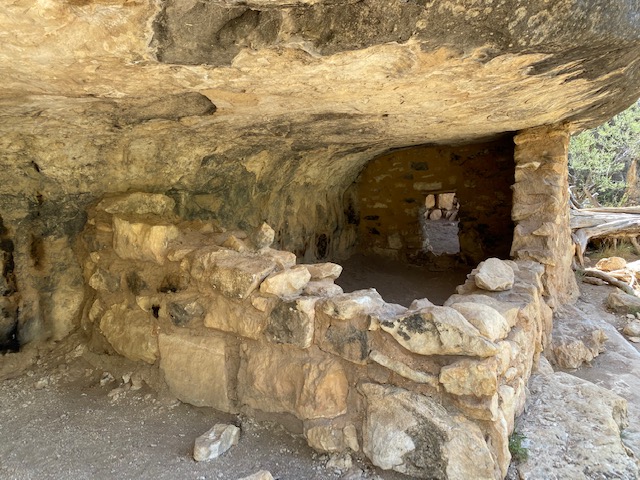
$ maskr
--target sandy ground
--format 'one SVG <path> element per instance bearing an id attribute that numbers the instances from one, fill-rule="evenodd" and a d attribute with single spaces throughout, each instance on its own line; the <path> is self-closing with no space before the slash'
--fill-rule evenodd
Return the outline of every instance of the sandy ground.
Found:
<path id="1" fill-rule="evenodd" d="M 379 292 L 386 302 L 399 304 L 408 307 L 414 299 L 427 298 L 436 305 L 442 305 L 455 291 L 455 287 L 464 283 L 471 268 L 458 268 L 435 272 L 423 267 L 404 264 L 380 257 L 356 255 L 341 263 L 344 270 L 340 277 L 336 281 L 346 292 L 373 287 Z"/>
<path id="2" fill-rule="evenodd" d="M 238 479 L 263 469 L 269 470 L 276 479 L 287 480 L 361 479 L 396 480 L 408 478 L 393 472 L 382 472 L 354 457 L 350 469 L 337 459 L 339 469 L 328 465 L 330 458 L 312 451 L 301 436 L 293 435 L 274 423 L 256 421 L 237 415 L 223 414 L 209 408 L 199 408 L 180 403 L 162 390 L 158 393 L 144 384 L 138 391 L 122 381 L 140 366 L 125 359 L 94 355 L 73 337 L 59 344 L 0 357 L 0 361 L 24 369 L 16 378 L 5 379 L 0 385 L 0 480 L 89 479 L 194 479 Z M 241 441 L 219 459 L 196 463 L 192 458 L 194 440 L 217 423 L 231 423 L 241 427 Z M 105 372 L 114 377 L 111 381 Z"/>

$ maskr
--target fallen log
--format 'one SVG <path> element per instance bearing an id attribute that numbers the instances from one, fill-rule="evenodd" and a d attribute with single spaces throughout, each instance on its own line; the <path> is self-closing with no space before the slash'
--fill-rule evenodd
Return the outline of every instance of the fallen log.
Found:
<path id="1" fill-rule="evenodd" d="M 636 250 L 640 255 L 640 245 L 636 238 L 640 233 L 640 207 L 628 207 L 626 208 L 603 208 L 583 210 L 571 209 L 570 223 L 572 231 L 572 237 L 576 247 L 576 254 L 581 265 L 583 255 L 590 240 L 597 238 L 609 238 L 613 239 L 624 238 L 629 239 Z"/>
<path id="2" fill-rule="evenodd" d="M 640 297 L 634 289 L 628 284 L 615 278 L 608 274 L 596 269 L 589 268 L 584 271 L 584 275 L 587 277 L 594 277 L 604 281 L 615 287 L 619 288 L 628 294 L 638 297 Z"/>

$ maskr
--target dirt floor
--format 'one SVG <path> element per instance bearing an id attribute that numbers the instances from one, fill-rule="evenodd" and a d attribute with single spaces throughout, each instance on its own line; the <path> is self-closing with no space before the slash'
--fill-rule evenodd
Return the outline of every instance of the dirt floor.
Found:
<path id="1" fill-rule="evenodd" d="M 387 302 L 399 304 L 408 307 L 414 299 L 427 298 L 436 305 L 442 305 L 455 291 L 456 286 L 463 284 L 472 268 L 455 268 L 442 271 L 430 271 L 427 267 L 414 266 L 383 258 L 358 254 L 341 263 L 343 270 L 342 275 L 335 281 L 347 292 L 374 287 Z"/>
<path id="2" fill-rule="evenodd" d="M 357 458 L 332 458 L 312 451 L 301 436 L 293 435 L 274 423 L 256 421 L 237 415 L 223 414 L 209 408 L 199 408 L 180 403 L 161 389 L 159 394 L 145 383 L 155 384 L 153 373 L 126 359 L 92 354 L 73 337 L 58 344 L 0 356 L 0 379 L 11 371 L 14 378 L 6 378 L 0 384 L 0 477 L 4 480 L 89 479 L 191 479 L 196 480 L 213 479 L 234 480 L 262 470 L 269 470 L 275 479 L 288 480 L 361 479 L 396 480 L 408 478 L 401 474 L 380 471 Z M 217 423 L 231 423 L 241 427 L 240 443 L 218 459 L 196 463 L 192 457 L 194 440 Z M 143 379 L 141 389 L 135 390 L 141 383 L 134 380 L 136 376 Z"/>
<path id="3" fill-rule="evenodd" d="M 313 452 L 301 436 L 291 434 L 275 423 L 255 421 L 238 415 L 222 414 L 208 408 L 198 408 L 178 402 L 160 386 L 157 370 L 130 362 L 122 358 L 96 354 L 89 351 L 75 335 L 60 343 L 41 346 L 26 346 L 21 353 L 0 355 L 0 479 L 14 480 L 47 479 L 223 479 L 236 480 L 265 468 L 278 480 L 300 479 L 400 480 L 408 477 L 374 468 L 361 458 L 333 458 Z M 590 318 L 599 321 L 608 332 L 607 350 L 589 365 L 572 373 L 615 391 L 629 400 L 630 427 L 625 433 L 626 443 L 640 456 L 640 346 L 628 342 L 619 332 L 625 319 L 605 311 L 604 302 L 612 287 L 583 285 L 581 297 L 576 306 Z M 444 301 L 465 278 L 466 272 L 450 272 L 445 276 L 428 277 L 422 269 L 355 258 L 362 270 L 346 268 L 342 286 L 347 290 L 375 286 L 386 300 L 407 305 L 415 298 L 426 297 L 437 303 Z M 214 425 L 223 422 L 241 426 L 240 443 L 218 459 L 199 463 L 192 460 L 193 440 Z"/>

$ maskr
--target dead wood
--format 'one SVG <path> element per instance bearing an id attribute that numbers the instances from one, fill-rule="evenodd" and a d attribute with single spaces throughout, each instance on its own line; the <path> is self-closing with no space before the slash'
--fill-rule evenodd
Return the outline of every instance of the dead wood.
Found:
<path id="1" fill-rule="evenodd" d="M 634 296 L 639 296 L 633 288 L 628 284 L 624 282 L 619 280 L 608 274 L 596 269 L 586 269 L 583 274 L 587 277 L 594 277 L 604 281 L 615 287 L 619 288 L 624 291 L 624 292 Z"/>

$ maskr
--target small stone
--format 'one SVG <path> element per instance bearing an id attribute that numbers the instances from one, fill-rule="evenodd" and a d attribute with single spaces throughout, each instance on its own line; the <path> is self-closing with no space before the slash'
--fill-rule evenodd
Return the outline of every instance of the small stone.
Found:
<path id="1" fill-rule="evenodd" d="M 244 477 L 237 480 L 274 480 L 273 477 L 269 471 L 265 470 L 261 470 L 259 471 L 246 477 Z"/>
<path id="2" fill-rule="evenodd" d="M 628 340 L 634 343 L 640 343 L 640 337 L 629 337 Z"/>
<path id="3" fill-rule="evenodd" d="M 108 372 L 104 372 L 101 377 L 100 382 L 100 386 L 104 386 L 114 381 L 115 380 L 112 374 Z"/>
<path id="4" fill-rule="evenodd" d="M 193 456 L 196 461 L 203 461 L 217 458 L 239 442 L 240 429 L 234 425 L 222 424 L 216 424 L 214 427 L 196 439 L 195 442 Z"/>
<path id="5" fill-rule="evenodd" d="M 623 328 L 623 333 L 629 337 L 640 337 L 640 320 L 634 320 L 630 322 Z"/>
<path id="6" fill-rule="evenodd" d="M 601 259 L 596 263 L 595 268 L 602 271 L 607 272 L 623 269 L 628 264 L 624 258 L 613 256 L 615 257 L 610 257 Z"/>
<path id="7" fill-rule="evenodd" d="M 429 213 L 429 220 L 440 220 L 442 217 L 442 211 L 439 209 L 435 209 Z"/>
<path id="8" fill-rule="evenodd" d="M 325 467 L 330 470 L 336 470 L 342 472 L 349 470 L 352 466 L 353 462 L 350 454 L 346 453 L 342 454 L 332 454 L 329 459 Z"/>
<path id="9" fill-rule="evenodd" d="M 253 241 L 257 248 L 260 249 L 270 247 L 273 243 L 275 239 L 275 232 L 267 223 L 263 223 L 253 234 Z"/>
<path id="10" fill-rule="evenodd" d="M 435 195 L 431 194 L 430 194 L 426 196 L 425 201 L 425 208 L 429 209 L 435 207 L 436 203 Z"/>
<path id="11" fill-rule="evenodd" d="M 421 298 L 423 299 L 419 299 L 413 300 L 409 307 L 409 310 L 419 310 L 423 308 L 435 306 L 435 304 L 434 304 L 426 298 Z"/>
<path id="12" fill-rule="evenodd" d="M 633 314 L 626 314 L 626 318 L 632 320 L 633 320 L 637 317 Z"/>
<path id="13" fill-rule="evenodd" d="M 260 254 L 266 257 L 271 259 L 277 266 L 279 270 L 291 268 L 297 264 L 297 258 L 295 254 L 291 252 L 269 248 L 268 247 L 260 250 Z"/>
<path id="14" fill-rule="evenodd" d="M 300 265 L 290 269 L 275 273 L 270 275 L 264 280 L 260 286 L 260 292 L 275 295 L 280 297 L 297 295 L 301 293 L 303 288 L 307 285 L 311 277 L 310 273 L 305 266 Z"/>
<path id="15" fill-rule="evenodd" d="M 496 258 L 490 258 L 479 264 L 475 278 L 476 286 L 482 289 L 490 291 L 504 291 L 512 288 L 515 280 L 513 269 L 507 264 L 501 260 Z"/>

